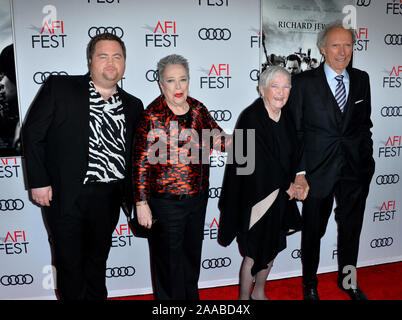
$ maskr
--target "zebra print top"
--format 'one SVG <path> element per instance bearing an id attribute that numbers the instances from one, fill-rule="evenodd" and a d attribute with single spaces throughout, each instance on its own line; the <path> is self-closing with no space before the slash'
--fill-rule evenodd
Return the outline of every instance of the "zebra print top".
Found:
<path id="1" fill-rule="evenodd" d="M 125 142 L 126 128 L 122 102 L 117 91 L 106 102 L 95 88 L 92 80 L 89 81 L 90 86 L 89 89 L 90 97 L 89 101 L 90 107 L 90 111 L 89 124 L 90 128 L 89 133 L 89 156 L 87 173 L 83 183 L 85 184 L 93 182 L 109 182 L 124 179 L 124 174 L 126 165 L 125 160 Z"/>

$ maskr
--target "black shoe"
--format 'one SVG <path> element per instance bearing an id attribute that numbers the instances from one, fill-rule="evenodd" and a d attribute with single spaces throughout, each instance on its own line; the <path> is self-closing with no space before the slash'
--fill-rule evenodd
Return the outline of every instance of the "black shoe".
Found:
<path id="1" fill-rule="evenodd" d="M 343 288 L 343 286 L 338 283 L 338 288 L 346 293 L 350 296 L 351 300 L 369 300 L 365 293 L 358 287 L 360 286 L 356 286 L 356 288 L 352 288 L 348 289 Z"/>
<path id="2" fill-rule="evenodd" d="M 316 287 L 308 286 L 303 286 L 303 296 L 304 300 L 320 300 L 318 294 L 317 288 Z"/>

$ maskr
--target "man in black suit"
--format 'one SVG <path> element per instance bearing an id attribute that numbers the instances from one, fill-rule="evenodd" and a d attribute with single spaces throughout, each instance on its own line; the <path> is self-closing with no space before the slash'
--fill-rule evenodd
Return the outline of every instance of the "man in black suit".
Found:
<path id="1" fill-rule="evenodd" d="M 353 30 L 345 29 L 340 21 L 329 24 L 319 35 L 317 44 L 326 61 L 316 69 L 304 72 L 293 77 L 289 105 L 293 113 L 297 129 L 299 142 L 304 151 L 299 167 L 300 172 L 296 178 L 295 183 L 304 186 L 306 193 L 300 196 L 304 200 L 303 209 L 302 252 L 304 299 L 319 299 L 317 288 L 317 273 L 320 250 L 320 240 L 325 233 L 329 217 L 332 211 L 334 196 L 336 200 L 335 219 L 338 225 L 338 287 L 349 294 L 352 299 L 368 299 L 353 279 L 352 274 L 346 266 L 356 267 L 364 211 L 370 183 L 374 170 L 373 149 L 370 129 L 373 125 L 370 119 L 371 107 L 369 77 L 367 73 L 348 66 L 352 56 L 355 38 Z"/>
<path id="2" fill-rule="evenodd" d="M 123 41 L 114 35 L 105 33 L 95 37 L 88 43 L 87 52 L 89 74 L 82 76 L 51 76 L 42 87 L 27 116 L 23 129 L 23 137 L 28 185 L 34 202 L 43 207 L 54 252 L 54 258 L 57 274 L 57 288 L 60 299 L 107 299 L 105 275 L 107 258 L 110 250 L 112 235 L 118 221 L 121 206 L 125 211 L 130 212 L 132 207 L 132 163 L 131 158 L 133 138 L 143 107 L 142 102 L 117 86 L 125 71 L 126 50 Z"/>

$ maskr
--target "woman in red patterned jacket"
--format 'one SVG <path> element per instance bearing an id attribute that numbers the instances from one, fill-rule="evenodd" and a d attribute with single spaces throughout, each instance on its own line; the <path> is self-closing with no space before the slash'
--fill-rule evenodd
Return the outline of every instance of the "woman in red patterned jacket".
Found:
<path id="1" fill-rule="evenodd" d="M 181 56 L 172 54 L 158 61 L 159 84 L 162 94 L 153 101 L 144 112 L 142 120 L 137 131 L 134 162 L 134 182 L 137 218 L 140 225 L 150 229 L 151 264 L 155 298 L 159 300 L 173 299 L 178 300 L 199 300 L 198 290 L 204 222 L 208 197 L 209 175 L 209 156 L 211 148 L 220 150 L 225 146 L 221 139 L 221 130 L 202 103 L 188 96 L 189 80 L 189 69 L 187 60 Z M 214 143 L 210 143 L 212 137 Z"/>

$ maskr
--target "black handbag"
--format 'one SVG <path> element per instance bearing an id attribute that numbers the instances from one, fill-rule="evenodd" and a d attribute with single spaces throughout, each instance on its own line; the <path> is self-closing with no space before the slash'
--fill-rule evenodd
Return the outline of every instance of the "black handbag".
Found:
<path id="1" fill-rule="evenodd" d="M 142 238 L 148 238 L 150 234 L 150 229 L 148 229 L 140 225 L 135 214 L 135 209 L 134 207 L 134 211 L 132 207 L 128 206 L 126 202 L 122 202 L 122 207 L 123 211 L 126 216 L 129 227 L 134 236 Z"/>

